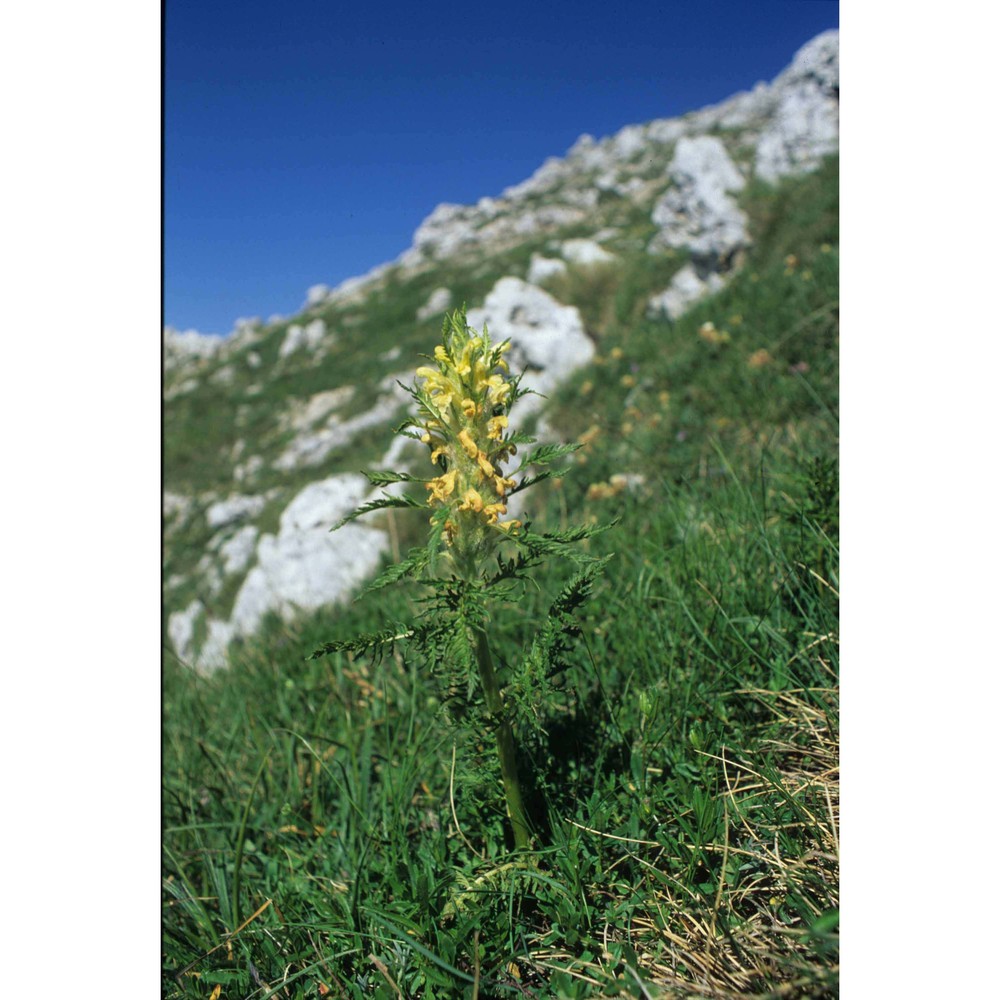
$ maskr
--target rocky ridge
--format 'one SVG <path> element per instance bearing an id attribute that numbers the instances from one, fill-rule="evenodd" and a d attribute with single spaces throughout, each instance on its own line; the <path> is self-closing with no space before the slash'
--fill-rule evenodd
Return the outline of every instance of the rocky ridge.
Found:
<path id="1" fill-rule="evenodd" d="M 647 314 L 672 319 L 724 285 L 754 238 L 738 199 L 750 181 L 770 183 L 814 168 L 838 147 L 838 34 L 834 30 L 812 39 L 774 81 L 682 117 L 628 126 L 604 140 L 582 135 L 563 158 L 550 158 L 527 180 L 469 206 L 440 204 L 417 229 L 411 246 L 398 259 L 334 287 L 314 284 L 296 318 L 239 319 L 228 338 L 207 337 L 194 331 L 164 330 L 165 435 L 223 395 L 236 401 L 212 469 L 215 485 L 208 490 L 173 484 L 170 455 L 165 461 L 166 636 L 170 648 L 181 660 L 203 671 L 223 666 L 232 640 L 252 634 L 270 611 L 287 618 L 344 599 L 376 570 L 391 541 L 378 524 L 352 524 L 331 535 L 330 525 L 375 494 L 364 479 L 339 460 L 370 433 L 405 420 L 410 401 L 398 381 L 409 382 L 413 357 L 398 342 L 375 357 L 364 335 L 371 313 L 409 284 L 425 288 L 408 317 L 411 324 L 439 324 L 444 311 L 462 302 L 442 276 L 467 271 L 485 276 L 505 251 L 537 245 L 519 273 L 499 273 L 478 302 L 469 302 L 469 323 L 512 342 L 511 365 L 526 372 L 525 384 L 544 396 L 593 358 L 596 349 L 578 309 L 560 302 L 554 291 L 567 274 L 616 267 L 628 254 L 644 254 L 665 262 L 665 285 L 647 301 Z M 397 468 L 417 457 L 399 437 L 385 455 L 370 451 L 369 467 Z M 545 430 L 542 395 L 523 398 L 518 420 L 531 416 Z M 195 435 L 184 457 L 196 469 L 205 442 Z M 354 343 L 353 364 L 342 361 Z"/>

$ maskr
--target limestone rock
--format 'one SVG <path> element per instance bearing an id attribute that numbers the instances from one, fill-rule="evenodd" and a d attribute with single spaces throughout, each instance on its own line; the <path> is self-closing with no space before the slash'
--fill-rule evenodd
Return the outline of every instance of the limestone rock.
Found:
<path id="1" fill-rule="evenodd" d="M 169 325 L 163 328 L 164 366 L 168 371 L 178 367 L 194 359 L 203 359 L 212 357 L 219 351 L 226 339 L 212 334 L 203 334 L 194 329 L 179 331 Z"/>
<path id="2" fill-rule="evenodd" d="M 749 242 L 746 217 L 728 193 L 743 189 L 745 181 L 727 153 L 724 145 L 718 137 L 701 136 L 679 139 L 668 171 L 673 184 L 654 207 L 652 221 L 661 228 L 650 247 L 653 251 L 665 248 L 686 249 L 695 257 L 715 263 L 725 261 L 738 249 Z"/>
<path id="3" fill-rule="evenodd" d="M 777 102 L 770 121 L 757 143 L 755 170 L 760 177 L 772 181 L 786 175 L 815 169 L 822 157 L 837 150 L 839 129 L 839 32 L 830 30 L 816 37 L 799 50 L 790 66 L 774 80 L 771 91 Z"/>
<path id="4" fill-rule="evenodd" d="M 424 305 L 419 308 L 416 315 L 417 322 L 421 322 L 436 314 L 442 314 L 450 308 L 452 303 L 452 294 L 449 288 L 440 287 L 433 290 Z"/>
<path id="5" fill-rule="evenodd" d="M 262 496 L 235 494 L 208 507 L 206 511 L 206 520 L 210 528 L 214 530 L 254 517 L 263 509 L 267 500 Z"/>
<path id="6" fill-rule="evenodd" d="M 616 258 L 592 239 L 571 239 L 564 241 L 561 245 L 562 256 L 569 262 L 580 265 L 588 265 L 613 262 Z"/>
<path id="7" fill-rule="evenodd" d="M 328 286 L 324 284 L 316 284 L 309 287 L 307 291 L 306 303 L 305 304 L 307 308 L 318 304 L 324 301 L 329 294 L 330 290 Z"/>
<path id="8" fill-rule="evenodd" d="M 194 657 L 194 637 L 196 622 L 204 613 L 204 606 L 199 600 L 194 600 L 184 609 L 170 615 L 167 627 L 168 638 L 175 653 L 182 662 L 191 663 Z"/>
<path id="9" fill-rule="evenodd" d="M 487 322 L 492 342 L 511 340 L 510 365 L 512 370 L 525 372 L 522 386 L 544 396 L 552 391 L 574 371 L 591 360 L 595 352 L 594 344 L 586 335 L 579 312 L 575 307 L 562 305 L 545 291 L 518 278 L 509 276 L 500 279 L 487 296 L 482 308 L 468 310 L 468 323 L 477 330 Z M 516 403 L 512 422 L 523 420 L 526 415 L 539 409 L 543 401 L 538 395 L 528 395 Z"/>
<path id="10" fill-rule="evenodd" d="M 259 532 L 254 525 L 244 525 L 230 538 L 221 544 L 219 548 L 219 553 L 223 560 L 223 572 L 230 576 L 243 571 L 248 567 L 253 557 Z"/>
<path id="11" fill-rule="evenodd" d="M 374 405 L 368 410 L 347 420 L 342 420 L 335 414 L 330 414 L 323 425 L 314 429 L 304 429 L 292 440 L 274 463 L 274 468 L 283 471 L 321 464 L 332 451 L 347 444 L 362 430 L 387 423 L 395 417 L 401 406 L 410 403 L 410 397 L 398 386 L 398 380 L 407 378 L 409 373 L 388 376 L 378 385 Z"/>
<path id="12" fill-rule="evenodd" d="M 326 333 L 326 325 L 323 319 L 318 318 L 303 326 L 294 323 L 288 327 L 285 338 L 279 350 L 279 357 L 284 358 L 301 349 L 315 350 L 322 341 Z"/>
<path id="13" fill-rule="evenodd" d="M 714 272 L 709 272 L 704 278 L 699 275 L 694 265 L 689 263 L 679 270 L 665 291 L 654 296 L 649 301 L 647 311 L 648 316 L 664 315 L 670 319 L 675 320 L 694 304 L 703 298 L 721 289 L 725 284 L 724 279 Z"/>
<path id="14" fill-rule="evenodd" d="M 544 257 L 537 253 L 532 253 L 527 276 L 527 281 L 531 284 L 537 284 L 557 275 L 567 272 L 567 264 L 561 259 Z"/>
<path id="15" fill-rule="evenodd" d="M 251 634 L 267 612 L 274 610 L 287 617 L 299 610 L 309 610 L 344 599 L 376 569 L 388 543 L 386 532 L 353 522 L 334 532 L 330 530 L 336 522 L 365 501 L 371 489 L 364 477 L 350 473 L 337 475 L 306 486 L 293 500 L 282 514 L 278 534 L 262 536 L 257 547 L 257 563 L 247 576 L 236 598 L 231 621 L 238 634 Z"/>

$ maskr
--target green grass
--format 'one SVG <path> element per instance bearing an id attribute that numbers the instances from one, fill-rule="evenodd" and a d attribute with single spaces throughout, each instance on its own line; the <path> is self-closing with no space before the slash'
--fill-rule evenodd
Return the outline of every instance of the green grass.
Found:
<path id="1" fill-rule="evenodd" d="M 621 516 L 618 527 L 588 541 L 593 554 L 615 553 L 589 604 L 568 667 L 535 703 L 537 718 L 517 734 L 539 847 L 534 864 L 512 856 L 491 734 L 464 732 L 449 722 L 426 663 L 401 648 L 378 664 L 338 655 L 307 662 L 305 656 L 322 643 L 410 617 L 420 594 L 406 586 L 285 624 L 272 616 L 259 636 L 233 649 L 232 669 L 205 679 L 165 660 L 163 717 L 164 839 L 164 997 L 286 997 L 834 997 L 838 988 L 837 234 L 835 165 L 757 199 L 761 238 L 728 289 L 674 324 L 644 320 L 634 307 L 653 278 L 627 263 L 596 290 L 575 286 L 602 318 L 600 357 L 553 398 L 553 421 L 567 439 L 588 438 L 566 478 L 533 491 L 531 514 L 546 529 Z M 570 568 L 550 564 L 521 604 L 497 609 L 491 639 L 498 662 L 512 664 Z M 379 321 L 401 325 L 441 280 L 429 273 L 395 312 L 387 303 Z M 620 471 L 645 477 L 626 493 L 594 490 Z M 712 345 L 697 332 L 707 320 L 730 333 L 729 343 Z M 399 537 L 414 538 L 421 525 L 401 517 Z M 756 367 L 747 360 L 764 349 L 770 360 Z"/>

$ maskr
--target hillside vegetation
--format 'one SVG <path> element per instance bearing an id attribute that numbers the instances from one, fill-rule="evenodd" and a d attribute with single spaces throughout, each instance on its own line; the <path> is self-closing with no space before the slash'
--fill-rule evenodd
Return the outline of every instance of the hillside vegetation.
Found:
<path id="1" fill-rule="evenodd" d="M 527 516 L 543 530 L 621 517 L 617 527 L 587 541 L 594 555 L 614 554 L 584 611 L 583 634 L 518 735 L 539 847 L 535 866 L 514 865 L 497 794 L 500 778 L 488 734 L 464 733 L 450 725 L 426 664 L 400 650 L 378 662 L 341 654 L 306 660 L 322 643 L 411 618 L 422 594 L 408 585 L 294 617 L 270 614 L 258 632 L 230 645 L 228 669 L 200 675 L 168 652 L 163 665 L 164 997 L 611 997 L 834 997 L 838 988 L 838 162 L 830 155 L 815 172 L 770 185 L 752 181 L 738 194 L 753 240 L 721 289 L 675 320 L 647 316 L 647 303 L 686 262 L 684 251 L 653 256 L 644 249 L 655 227 L 629 200 L 603 193 L 587 225 L 558 230 L 559 241 L 613 226 L 613 262 L 570 266 L 544 283 L 559 302 L 577 306 L 598 352 L 548 399 L 544 422 L 553 439 L 582 443 L 565 477 L 532 489 Z M 263 501 L 254 523 L 265 533 L 317 470 L 277 463 L 296 432 L 285 415 L 293 403 L 333 389 L 344 422 L 371 409 L 371 388 L 413 370 L 438 342 L 441 314 L 413 321 L 435 287 L 448 287 L 455 303 L 478 304 L 500 276 L 523 271 L 556 238 L 551 233 L 414 268 L 389 268 L 366 294 L 317 304 L 298 323 L 319 319 L 339 333 L 330 350 L 280 355 L 292 320 L 261 327 L 245 344 L 168 375 L 164 468 L 166 490 L 190 501 L 167 521 L 165 615 L 199 597 L 224 617 L 240 582 L 226 579 L 208 596 L 196 572 L 212 533 L 203 513 L 245 475 Z M 494 623 L 497 659 L 512 663 L 570 571 L 550 563 L 527 601 L 499 610 Z M 389 398 L 386 417 L 328 453 L 321 468 L 343 472 L 378 466 L 406 409 Z M 396 558 L 426 531 L 426 518 L 395 511 L 381 519 Z M 662 165 L 638 165 L 656 198 Z"/>

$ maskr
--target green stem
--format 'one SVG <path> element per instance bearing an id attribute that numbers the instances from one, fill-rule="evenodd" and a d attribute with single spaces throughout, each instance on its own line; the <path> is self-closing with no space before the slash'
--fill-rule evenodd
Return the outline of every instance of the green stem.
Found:
<path id="1" fill-rule="evenodd" d="M 513 829 L 515 847 L 519 850 L 530 849 L 530 830 L 522 799 L 521 790 L 516 764 L 516 752 L 512 728 L 504 713 L 502 698 L 485 631 L 477 630 L 477 657 L 487 708 L 497 724 L 497 744 L 502 776 L 508 810 Z"/>

